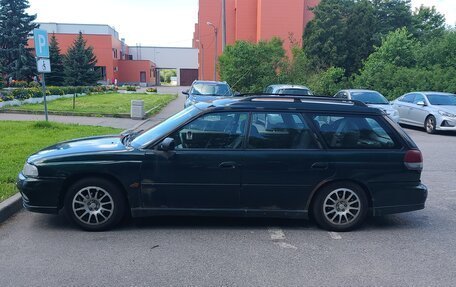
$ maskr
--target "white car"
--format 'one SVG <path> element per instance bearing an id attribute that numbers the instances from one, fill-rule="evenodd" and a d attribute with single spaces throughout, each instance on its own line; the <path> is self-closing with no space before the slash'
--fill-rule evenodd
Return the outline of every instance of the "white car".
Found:
<path id="1" fill-rule="evenodd" d="M 334 96 L 336 98 L 361 101 L 370 107 L 373 107 L 382 110 L 392 119 L 396 122 L 399 122 L 399 114 L 396 108 L 390 104 L 388 100 L 380 93 L 376 91 L 372 90 L 352 89 L 348 89 L 346 90 L 342 90 L 336 93 Z"/>
<path id="2" fill-rule="evenodd" d="M 431 134 L 436 132 L 437 130 L 446 131 L 456 131 L 456 94 L 436 92 L 412 92 L 404 95 L 393 101 L 393 106 L 398 110 L 400 118 L 398 123 L 412 125 L 425 128 L 426 132 Z"/>

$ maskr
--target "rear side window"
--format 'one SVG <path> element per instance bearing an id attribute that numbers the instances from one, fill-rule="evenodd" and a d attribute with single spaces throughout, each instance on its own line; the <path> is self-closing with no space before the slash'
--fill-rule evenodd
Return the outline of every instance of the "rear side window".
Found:
<path id="1" fill-rule="evenodd" d="M 316 149 L 318 146 L 308 126 L 299 113 L 253 113 L 251 123 L 249 129 L 248 144 L 248 148 L 263 149 Z"/>
<path id="2" fill-rule="evenodd" d="M 395 149 L 400 148 L 400 144 L 395 141 L 391 130 L 381 118 L 361 115 L 357 116 L 353 115 L 313 115 L 312 117 L 315 124 L 320 131 L 326 144 L 331 148 L 338 149 Z"/>

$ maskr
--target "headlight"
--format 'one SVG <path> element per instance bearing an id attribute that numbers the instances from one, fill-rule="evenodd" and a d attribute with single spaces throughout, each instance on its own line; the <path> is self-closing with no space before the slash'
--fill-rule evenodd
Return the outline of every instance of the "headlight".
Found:
<path id="1" fill-rule="evenodd" d="M 26 162 L 23 168 L 22 173 L 22 174 L 27 177 L 37 177 L 38 175 L 38 171 L 37 167 L 31 164 L 27 163 Z"/>
<path id="2" fill-rule="evenodd" d="M 438 110 L 440 111 L 437 112 L 443 116 L 450 117 L 454 118 L 452 117 L 456 117 L 456 115 L 454 114 L 443 111 Z"/>

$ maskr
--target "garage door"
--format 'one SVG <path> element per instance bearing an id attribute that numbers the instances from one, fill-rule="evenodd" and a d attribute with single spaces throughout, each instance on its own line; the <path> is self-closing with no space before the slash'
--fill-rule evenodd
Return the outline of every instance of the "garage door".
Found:
<path id="1" fill-rule="evenodd" d="M 198 79 L 198 69 L 180 69 L 180 85 L 183 86 L 190 86 L 193 82 L 193 81 Z"/>

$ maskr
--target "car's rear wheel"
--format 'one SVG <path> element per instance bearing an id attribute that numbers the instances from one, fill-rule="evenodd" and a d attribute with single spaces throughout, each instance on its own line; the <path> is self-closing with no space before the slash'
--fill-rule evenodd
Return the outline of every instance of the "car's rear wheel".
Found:
<path id="1" fill-rule="evenodd" d="M 334 231 L 347 231 L 352 230 L 360 225 L 365 219 L 367 215 L 368 204 L 366 195 L 363 189 L 354 183 L 348 182 L 338 182 L 327 185 L 320 190 L 316 196 L 313 206 L 313 216 L 319 226 L 327 230 Z"/>
<path id="2" fill-rule="evenodd" d="M 125 213 L 125 208 L 126 204 L 123 196 L 119 188 L 111 182 L 101 178 L 87 178 L 77 182 L 70 187 L 65 198 L 65 209 L 67 216 L 83 229 L 91 231 L 100 231 L 110 229 L 120 222 Z"/>
<path id="3" fill-rule="evenodd" d="M 430 134 L 434 134 L 436 131 L 436 120 L 434 116 L 431 115 L 426 118 L 425 125 L 426 132 Z"/>

